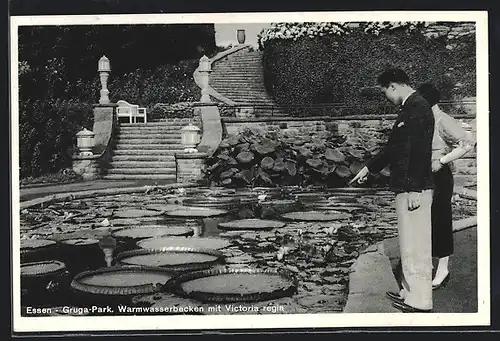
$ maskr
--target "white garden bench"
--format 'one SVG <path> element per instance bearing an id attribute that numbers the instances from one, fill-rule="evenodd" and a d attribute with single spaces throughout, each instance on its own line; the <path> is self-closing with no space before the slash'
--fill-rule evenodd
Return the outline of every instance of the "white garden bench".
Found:
<path id="1" fill-rule="evenodd" d="M 133 105 L 123 100 L 119 100 L 117 103 L 118 107 L 117 108 L 117 118 L 119 119 L 123 117 L 129 118 L 129 123 L 137 123 L 137 118 L 143 118 L 143 123 L 147 123 L 147 117 L 146 108 L 141 108 L 137 105 Z"/>

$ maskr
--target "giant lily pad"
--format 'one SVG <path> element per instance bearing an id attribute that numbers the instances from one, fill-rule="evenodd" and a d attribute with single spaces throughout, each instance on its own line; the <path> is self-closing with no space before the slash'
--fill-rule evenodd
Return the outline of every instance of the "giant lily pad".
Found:
<path id="1" fill-rule="evenodd" d="M 351 216 L 350 214 L 342 213 L 331 213 L 328 211 L 307 211 L 303 212 L 293 212 L 287 213 L 282 215 L 283 218 L 287 220 L 298 221 L 333 221 L 349 219 Z"/>
<path id="2" fill-rule="evenodd" d="M 146 217 L 157 216 L 162 215 L 162 212 L 157 211 L 153 210 L 135 209 L 124 209 L 126 210 L 115 211 L 113 215 L 118 218 L 133 218 Z"/>
<path id="3" fill-rule="evenodd" d="M 188 227 L 174 227 L 159 225 L 150 225 L 152 226 L 140 227 L 134 227 L 121 229 L 116 231 L 112 233 L 113 237 L 121 238 L 144 239 L 153 237 L 166 236 L 188 236 L 194 233 L 193 229 Z"/>
<path id="4" fill-rule="evenodd" d="M 209 237 L 192 238 L 178 237 L 158 237 L 156 238 L 150 238 L 139 241 L 136 245 L 140 248 L 150 250 L 161 250 L 165 248 L 174 246 L 185 247 L 197 248 L 212 249 L 216 250 L 221 249 L 228 247 L 232 243 L 229 240 L 221 238 Z"/>
<path id="5" fill-rule="evenodd" d="M 75 290 L 88 293 L 102 295 L 129 295 L 146 294 L 161 291 L 165 284 L 176 274 L 168 270 L 159 268 L 143 267 L 127 267 L 117 266 L 81 273 L 75 276 L 70 286 Z"/>
<path id="6" fill-rule="evenodd" d="M 187 206 L 183 209 L 166 212 L 166 215 L 174 217 L 211 217 L 224 215 L 228 213 L 227 210 L 196 207 L 189 207 Z"/>
<path id="7" fill-rule="evenodd" d="M 145 207 L 146 209 L 155 211 L 164 212 L 175 210 L 179 209 L 183 207 L 182 205 L 170 204 L 150 204 Z"/>
<path id="8" fill-rule="evenodd" d="M 154 251 L 142 249 L 138 250 L 126 251 L 118 255 L 116 260 L 118 264 L 129 266 L 142 266 L 166 268 L 177 271 L 188 271 L 206 269 L 216 264 L 220 264 L 224 260 L 224 256 L 220 251 L 207 249 L 183 247 L 168 247 L 161 250 Z"/>
<path id="9" fill-rule="evenodd" d="M 287 224 L 279 221 L 268 220 L 254 219 L 243 219 L 241 220 L 236 220 L 228 222 L 223 222 L 218 224 L 219 228 L 225 229 L 244 230 L 263 230 L 283 227 Z"/>
<path id="10" fill-rule="evenodd" d="M 246 302 L 270 300 L 293 295 L 297 289 L 297 282 L 290 271 L 282 270 L 247 268 L 218 267 L 213 269 L 188 273 L 172 278 L 167 285 L 170 288 L 177 294 L 181 296 L 188 297 L 203 301 L 222 302 Z"/>

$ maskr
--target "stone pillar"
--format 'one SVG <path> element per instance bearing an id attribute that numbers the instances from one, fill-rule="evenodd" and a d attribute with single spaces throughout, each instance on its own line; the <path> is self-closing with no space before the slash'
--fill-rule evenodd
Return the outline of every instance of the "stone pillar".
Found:
<path id="1" fill-rule="evenodd" d="M 176 164 L 176 179 L 177 183 L 185 183 L 194 182 L 198 180 L 202 179 L 205 165 L 205 159 L 209 156 L 205 153 L 198 152 L 196 153 L 187 153 L 184 152 L 175 154 Z"/>
<path id="2" fill-rule="evenodd" d="M 89 155 L 91 156 L 73 155 L 73 161 L 72 168 L 74 172 L 82 176 L 83 180 L 92 180 L 98 178 L 100 175 L 100 170 L 99 161 L 100 155 Z"/>
<path id="3" fill-rule="evenodd" d="M 110 102 L 109 95 L 109 91 L 107 88 L 107 81 L 109 77 L 109 74 L 111 70 L 110 66 L 110 62 L 108 58 L 106 56 L 102 56 L 98 63 L 98 71 L 100 75 L 101 86 L 99 103 L 102 104 L 109 104 Z"/>
<path id="4" fill-rule="evenodd" d="M 200 58 L 198 71 L 200 75 L 201 95 L 202 93 L 200 101 L 204 103 L 206 103 L 211 102 L 209 92 L 209 76 L 211 72 L 211 65 L 210 60 L 205 54 L 204 56 Z"/>

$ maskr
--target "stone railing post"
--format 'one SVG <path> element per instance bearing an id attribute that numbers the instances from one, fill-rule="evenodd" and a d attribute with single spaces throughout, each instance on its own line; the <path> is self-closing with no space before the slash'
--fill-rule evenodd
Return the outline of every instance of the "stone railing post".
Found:
<path id="1" fill-rule="evenodd" d="M 204 56 L 200 58 L 198 72 L 199 70 L 200 75 L 201 91 L 201 97 L 200 102 L 207 103 L 211 102 L 209 92 L 209 76 L 212 70 L 211 69 L 211 64 L 209 59 L 205 54 Z"/>
<path id="2" fill-rule="evenodd" d="M 77 134 L 77 142 L 80 153 L 73 156 L 73 169 L 76 173 L 81 175 L 85 180 L 91 180 L 99 177 L 106 168 L 110 150 L 112 143 L 113 131 L 115 127 L 115 111 L 117 105 L 110 102 L 109 95 L 109 91 L 107 88 L 107 82 L 111 69 L 109 60 L 106 56 L 102 56 L 98 63 L 98 70 L 100 77 L 102 87 L 100 93 L 99 104 L 94 105 L 94 122 L 92 131 L 84 130 Z"/>
<path id="3" fill-rule="evenodd" d="M 110 104 L 109 95 L 109 91 L 107 88 L 107 81 L 109 77 L 109 74 L 111 70 L 110 66 L 110 62 L 108 58 L 106 56 L 102 56 L 98 63 L 98 71 L 100 75 L 101 86 L 99 104 Z"/>

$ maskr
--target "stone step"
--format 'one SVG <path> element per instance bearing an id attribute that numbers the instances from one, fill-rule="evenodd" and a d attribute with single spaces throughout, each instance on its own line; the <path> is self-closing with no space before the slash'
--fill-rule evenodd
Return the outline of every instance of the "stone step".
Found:
<path id="1" fill-rule="evenodd" d="M 104 179 L 113 180 L 171 180 L 175 181 L 176 179 L 176 174 L 108 174 L 103 177 Z"/>
<path id="2" fill-rule="evenodd" d="M 142 160 L 143 161 L 131 160 L 117 160 L 113 158 L 109 169 L 137 168 L 149 169 L 152 168 L 158 168 L 165 169 L 176 168 L 176 164 L 175 161 L 162 161 L 154 160 L 150 161 L 150 160 L 146 161 Z"/>
<path id="3" fill-rule="evenodd" d="M 116 147 L 115 152 L 127 151 L 132 150 L 142 150 L 146 152 L 151 150 L 160 152 L 161 151 L 165 151 L 180 152 L 184 150 L 183 146 L 179 144 L 153 144 L 147 143 L 135 144 L 131 144 L 119 143 Z"/>
<path id="4" fill-rule="evenodd" d="M 120 133 L 147 132 L 168 133 L 172 132 L 176 132 L 183 127 L 185 126 L 183 125 L 172 125 L 168 126 L 156 126 L 134 127 L 120 127 Z"/>
<path id="5" fill-rule="evenodd" d="M 127 154 L 123 152 L 119 154 L 114 153 L 112 157 L 112 163 L 123 161 L 130 161 L 153 162 L 175 162 L 175 157 L 174 153 L 158 155 L 158 151 L 154 150 L 150 150 L 151 154 L 142 154 L 145 151 L 139 151 L 141 154 L 135 154 L 138 152 L 136 149 Z"/>
<path id="6" fill-rule="evenodd" d="M 172 138 L 168 136 L 166 136 L 162 138 L 133 138 L 121 137 L 117 138 L 117 143 L 120 145 L 138 145 L 151 144 L 155 145 L 160 144 L 164 145 L 167 144 L 173 144 L 177 143 L 178 145 L 181 140 L 180 138 Z"/>
<path id="7" fill-rule="evenodd" d="M 252 71 L 256 71 L 263 70 L 263 66 L 259 64 L 251 64 L 244 62 L 240 63 L 222 64 L 217 65 L 213 68 L 213 72 L 226 71 L 237 69 Z"/>
<path id="8" fill-rule="evenodd" d="M 176 169 L 174 168 L 121 168 L 117 169 L 111 168 L 109 169 L 108 170 L 108 174 L 131 174 L 138 175 L 159 174 L 163 175 L 172 174 L 176 175 Z"/>
<path id="9" fill-rule="evenodd" d="M 135 132 L 130 132 L 124 133 L 120 132 L 117 136 L 118 140 L 122 141 L 133 139 L 152 139 L 165 140 L 174 141 L 181 140 L 181 135 L 179 131 L 175 132 L 156 133 L 150 132 L 143 132 L 139 133 Z"/>
<path id="10" fill-rule="evenodd" d="M 145 124 L 129 123 L 120 123 L 120 128 L 125 127 L 136 127 L 140 128 L 153 127 L 158 127 L 179 126 L 183 126 L 191 121 L 191 119 L 162 119 L 162 121 L 157 121 L 149 122 Z"/>

